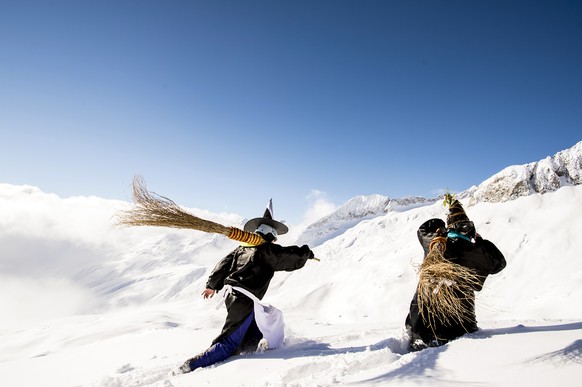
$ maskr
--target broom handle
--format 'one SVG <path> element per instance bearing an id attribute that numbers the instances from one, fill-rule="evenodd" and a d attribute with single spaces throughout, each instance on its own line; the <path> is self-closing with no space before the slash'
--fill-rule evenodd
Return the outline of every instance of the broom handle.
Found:
<path id="1" fill-rule="evenodd" d="M 229 227 L 230 231 L 228 235 L 225 233 L 222 235 L 226 235 L 230 239 L 255 245 L 260 245 L 266 241 L 259 235 L 255 233 L 252 233 L 245 231 L 239 229 L 234 227 Z M 318 258 L 314 257 L 312 259 L 319 262 L 322 261 Z"/>

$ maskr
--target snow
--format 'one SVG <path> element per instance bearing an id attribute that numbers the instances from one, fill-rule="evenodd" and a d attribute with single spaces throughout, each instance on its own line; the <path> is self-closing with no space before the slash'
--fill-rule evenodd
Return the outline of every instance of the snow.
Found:
<path id="1" fill-rule="evenodd" d="M 206 278 L 215 263 L 237 245 L 224 237 L 195 231 L 157 228 L 114 228 L 114 214 L 130 204 L 93 197 L 60 198 L 34 187 L 0 184 L 0 306 L 0 385 L 5 386 L 230 386 L 323 386 L 348 384 L 357 386 L 478 385 L 578 386 L 582 361 L 582 260 L 582 185 L 568 185 L 544 194 L 535 193 L 499 203 L 485 202 L 469 205 L 470 198 L 462 199 L 468 214 L 483 237 L 494 242 L 507 257 L 507 269 L 487 279 L 484 289 L 477 296 L 477 316 L 481 330 L 440 347 L 407 354 L 403 324 L 416 283 L 416 269 L 423 256 L 415 231 L 425 219 L 447 215 L 440 201 L 365 214 L 329 234 L 325 222 L 310 232 L 327 235 L 311 246 L 321 262 L 311 261 L 301 270 L 276 274 L 264 300 L 284 311 L 287 337 L 284 348 L 230 358 L 222 363 L 184 375 L 170 376 L 171 370 L 204 349 L 221 330 L 226 310 L 215 308 L 220 297 L 205 301 L 200 297 Z M 201 216 L 226 225 L 241 226 L 245 220 L 237 214 L 213 214 L 199 209 L 187 209 Z M 358 208 L 377 208 L 379 195 L 370 202 L 357 197 Z M 296 238 L 282 236 L 278 242 L 284 245 L 296 244 Z"/>

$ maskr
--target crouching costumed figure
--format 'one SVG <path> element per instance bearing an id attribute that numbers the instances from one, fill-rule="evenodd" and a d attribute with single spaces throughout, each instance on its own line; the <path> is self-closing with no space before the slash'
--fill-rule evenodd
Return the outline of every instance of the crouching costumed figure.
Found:
<path id="1" fill-rule="evenodd" d="M 406 318 L 405 325 L 410 337 L 409 349 L 414 351 L 429 347 L 440 346 L 467 333 L 478 331 L 475 310 L 475 291 L 480 291 L 488 275 L 496 274 L 506 267 L 505 258 L 493 243 L 482 238 L 476 231 L 474 224 L 469 219 L 460 202 L 447 194 L 444 203 L 450 205 L 446 223 L 438 218 L 428 220 L 421 225 L 417 232 L 418 238 L 424 250 L 424 259 L 419 269 L 419 282 L 411 303 L 409 313 Z"/>

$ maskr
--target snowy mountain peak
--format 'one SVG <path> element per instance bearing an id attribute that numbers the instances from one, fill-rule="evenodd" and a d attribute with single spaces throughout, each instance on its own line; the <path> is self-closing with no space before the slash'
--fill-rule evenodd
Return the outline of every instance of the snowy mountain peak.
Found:
<path id="1" fill-rule="evenodd" d="M 322 218 L 305 229 L 298 239 L 298 244 L 307 244 L 311 246 L 315 246 L 343 232 L 363 220 L 373 218 L 394 211 L 401 211 L 420 206 L 434 203 L 435 199 L 428 199 L 420 197 L 408 197 L 397 199 L 391 199 L 386 196 L 377 194 L 366 196 L 361 195 L 354 197 L 329 215 Z"/>
<path id="2" fill-rule="evenodd" d="M 469 205 L 474 205 L 480 202 L 504 202 L 535 193 L 544 193 L 554 191 L 564 186 L 582 184 L 582 141 L 571 148 L 559 152 L 552 157 L 547 157 L 542 160 L 523 165 L 516 165 L 505 168 L 480 184 L 458 194 L 461 199 L 469 199 Z M 305 229 L 298 239 L 298 243 L 316 246 L 331 238 L 341 234 L 361 221 L 383 215 L 389 212 L 398 212 L 421 206 L 433 204 L 441 198 L 428 199 L 421 197 L 410 197 L 394 199 L 378 194 L 366 196 L 356 196 L 348 201 L 334 212 L 322 218 Z"/>
<path id="3" fill-rule="evenodd" d="M 582 141 L 571 148 L 557 153 L 552 157 L 547 157 L 539 161 L 523 165 L 509 166 L 483 182 L 479 186 L 473 187 L 458 196 L 464 198 L 470 198 L 470 204 L 475 204 L 481 202 L 504 202 L 535 193 L 545 193 L 554 191 L 564 186 L 582 184 Z"/>

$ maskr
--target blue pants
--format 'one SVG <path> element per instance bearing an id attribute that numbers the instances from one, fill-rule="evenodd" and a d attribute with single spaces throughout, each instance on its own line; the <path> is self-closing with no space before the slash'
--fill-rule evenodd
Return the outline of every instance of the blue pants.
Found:
<path id="1" fill-rule="evenodd" d="M 224 360 L 241 350 L 247 350 L 244 345 L 249 343 L 251 349 L 256 349 L 258 341 L 263 337 L 258 328 L 254 319 L 254 310 L 250 314 L 237 329 L 227 336 L 221 339 L 202 353 L 187 361 L 190 370 L 211 365 Z"/>

